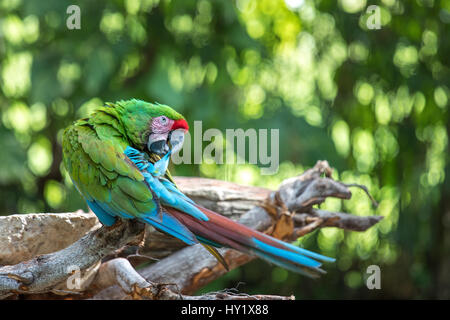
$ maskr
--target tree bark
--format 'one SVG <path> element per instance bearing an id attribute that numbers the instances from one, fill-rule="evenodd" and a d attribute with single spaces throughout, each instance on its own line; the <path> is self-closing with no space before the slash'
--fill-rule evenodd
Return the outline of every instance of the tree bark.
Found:
<path id="1" fill-rule="evenodd" d="M 157 231 L 153 228 L 134 221 L 121 221 L 110 227 L 100 227 L 94 214 L 77 213 L 52 214 L 53 222 L 43 224 L 41 220 L 50 215 L 41 214 L 0 217 L 0 229 L 4 235 L 0 245 L 0 262 L 7 265 L 0 267 L 0 297 L 11 298 L 21 295 L 28 297 L 55 298 L 55 294 L 74 299 L 86 298 L 99 299 L 290 299 L 294 297 L 262 296 L 251 296 L 226 292 L 214 293 L 198 297 L 191 296 L 196 290 L 227 272 L 201 245 L 187 247 L 180 241 Z M 331 169 L 326 161 L 319 161 L 316 165 L 299 176 L 285 180 L 276 191 L 255 187 L 242 186 L 229 182 L 198 178 L 176 178 L 176 183 L 183 192 L 199 204 L 255 229 L 268 233 L 277 238 L 290 241 L 322 227 L 334 227 L 355 231 L 363 231 L 380 221 L 382 216 L 362 216 L 324 211 L 313 207 L 321 203 L 328 197 L 347 199 L 351 198 L 350 186 L 331 179 Z M 231 270 L 255 258 L 230 249 L 222 248 L 221 251 Z M 58 220 L 61 225 L 67 226 L 79 240 L 69 245 L 64 241 L 44 241 L 57 235 Z M 151 259 L 159 260 L 136 272 L 133 267 Z M 41 231 L 27 236 L 26 229 Z M 42 243 L 43 245 L 30 248 L 29 243 Z M 15 228 L 8 229 L 8 224 L 15 220 Z M 19 220 L 25 228 L 17 228 Z M 3 252 L 2 245 L 9 249 Z M 84 225 L 74 229 L 73 225 Z M 85 219 L 81 224 L 78 219 Z M 13 238 L 14 246 L 10 243 Z"/>

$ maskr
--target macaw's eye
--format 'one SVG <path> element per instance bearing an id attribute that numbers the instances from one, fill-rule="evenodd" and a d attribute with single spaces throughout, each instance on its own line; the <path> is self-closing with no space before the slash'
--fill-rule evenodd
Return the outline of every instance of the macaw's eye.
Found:
<path id="1" fill-rule="evenodd" d="M 164 116 L 160 116 L 162 117 L 160 118 L 161 124 L 166 125 L 168 122 L 168 118 Z"/>

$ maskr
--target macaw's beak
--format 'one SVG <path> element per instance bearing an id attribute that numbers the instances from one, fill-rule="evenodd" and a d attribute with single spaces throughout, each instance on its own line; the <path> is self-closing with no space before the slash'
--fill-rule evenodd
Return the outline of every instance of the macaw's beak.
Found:
<path id="1" fill-rule="evenodd" d="M 182 148 L 185 134 L 189 129 L 188 123 L 184 119 L 175 120 L 172 126 L 170 135 L 169 139 L 170 139 L 171 150 L 172 154 L 177 152 Z"/>
<path id="2" fill-rule="evenodd" d="M 177 129 L 170 132 L 170 142 L 172 154 L 177 152 L 182 148 L 184 141 L 185 134 L 186 130 L 184 129 Z"/>
<path id="3" fill-rule="evenodd" d="M 147 145 L 148 150 L 152 153 L 153 153 L 157 154 L 161 156 L 165 154 L 169 151 L 169 147 L 167 143 L 168 141 L 169 136 L 169 132 L 165 132 L 167 133 L 154 133 L 150 134 Z"/>
<path id="4" fill-rule="evenodd" d="M 184 141 L 184 136 L 186 131 L 183 127 L 182 129 L 178 129 L 165 133 L 154 133 L 150 134 L 147 145 L 149 152 L 157 154 L 161 156 L 164 155 L 171 150 L 172 153 L 176 153 L 182 148 Z"/>

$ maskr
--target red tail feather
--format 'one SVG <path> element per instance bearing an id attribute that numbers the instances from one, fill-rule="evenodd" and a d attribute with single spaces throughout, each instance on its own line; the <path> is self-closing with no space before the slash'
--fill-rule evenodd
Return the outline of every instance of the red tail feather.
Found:
<path id="1" fill-rule="evenodd" d="M 268 244 L 281 249 L 288 249 L 275 241 L 269 236 L 245 226 L 208 209 L 198 206 L 196 207 L 203 212 L 209 219 L 208 221 L 202 221 L 179 211 L 173 208 L 167 208 L 165 209 L 181 222 L 192 232 L 197 235 L 225 246 L 233 248 L 244 252 L 248 252 L 248 246 L 252 247 L 252 238 L 255 238 Z"/>
<path id="2" fill-rule="evenodd" d="M 304 274 L 308 276 L 315 277 L 324 272 L 320 267 L 321 263 L 313 259 L 328 261 L 335 261 L 333 259 L 316 254 L 307 250 L 301 249 L 252 229 L 205 208 L 197 206 L 209 219 L 208 221 L 202 221 L 190 215 L 169 207 L 164 208 L 184 225 L 203 242 L 208 245 L 215 244 L 232 248 L 248 254 L 254 254 L 270 262 L 292 271 Z"/>

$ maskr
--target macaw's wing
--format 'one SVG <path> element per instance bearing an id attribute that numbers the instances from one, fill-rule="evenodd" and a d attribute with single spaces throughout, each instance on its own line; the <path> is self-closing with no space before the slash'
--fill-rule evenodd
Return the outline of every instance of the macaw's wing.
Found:
<path id="1" fill-rule="evenodd" d="M 81 121 L 67 129 L 64 134 L 63 148 L 65 165 L 74 184 L 86 200 L 89 206 L 103 224 L 110 226 L 114 223 L 117 217 L 128 219 L 135 218 L 152 225 L 156 228 L 180 239 L 188 244 L 194 244 L 198 242 L 195 236 L 175 218 L 170 214 L 162 210 L 157 199 L 153 194 L 142 174 L 123 152 L 127 145 L 110 127 L 99 124 L 93 125 L 85 121 Z"/>

